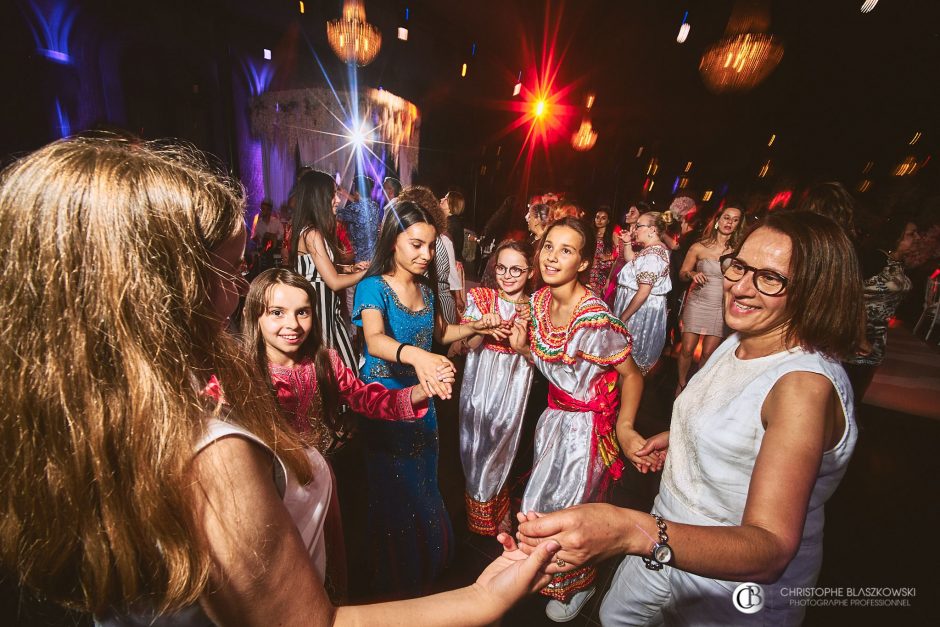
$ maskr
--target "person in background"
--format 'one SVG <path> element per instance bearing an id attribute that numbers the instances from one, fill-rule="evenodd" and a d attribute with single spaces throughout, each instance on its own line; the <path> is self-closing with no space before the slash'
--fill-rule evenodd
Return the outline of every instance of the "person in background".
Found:
<path id="1" fill-rule="evenodd" d="M 368 262 L 361 262 L 350 268 L 353 272 L 343 273 L 337 258 L 340 247 L 336 233 L 336 209 L 341 201 L 336 183 L 330 175 L 322 171 L 307 169 L 300 175 L 291 192 L 294 205 L 294 220 L 292 228 L 292 266 L 313 285 L 319 296 L 314 306 L 326 346 L 337 351 L 347 367 L 354 369 L 358 367 L 358 355 L 353 346 L 343 314 L 343 290 L 357 284 L 363 278 Z"/>
<path id="2" fill-rule="evenodd" d="M 617 284 L 616 278 L 626 262 L 634 257 L 633 241 L 632 236 L 634 227 L 640 215 L 651 210 L 647 203 L 640 201 L 632 204 L 621 212 L 618 222 L 614 227 L 613 236 L 618 254 L 610 269 L 607 291 L 603 298 L 612 307 Z"/>
<path id="3" fill-rule="evenodd" d="M 265 270 L 278 265 L 284 238 L 284 229 L 280 217 L 272 213 L 273 205 L 269 199 L 265 199 L 261 202 L 259 214 L 255 216 L 251 236 L 252 259 L 250 265 L 252 277 Z"/>
<path id="4" fill-rule="evenodd" d="M 855 222 L 855 201 L 851 194 L 841 183 L 832 181 L 816 184 L 805 191 L 799 203 L 792 209 L 787 210 L 807 211 L 828 217 L 844 228 L 848 236 L 853 242 L 857 242 L 857 234 Z"/>
<path id="5" fill-rule="evenodd" d="M 457 310 L 457 316 L 461 316 L 466 304 L 466 299 L 464 287 L 465 277 L 463 261 L 463 254 L 465 235 L 464 224 L 462 216 L 465 208 L 465 200 L 462 193 L 455 191 L 450 191 L 440 200 L 440 207 L 446 217 L 446 232 L 441 234 L 449 240 L 448 259 L 451 265 L 450 272 L 448 279 Z"/>
<path id="6" fill-rule="evenodd" d="M 385 195 L 386 201 L 385 209 L 387 210 L 389 203 L 391 203 L 398 197 L 402 190 L 402 183 L 395 177 L 388 176 L 383 179 L 383 190 Z"/>
<path id="7" fill-rule="evenodd" d="M 360 175 L 354 179 L 352 188 L 348 194 L 351 201 L 340 206 L 336 212 L 336 218 L 345 225 L 352 244 L 355 263 L 368 264 L 372 260 L 379 229 L 382 219 L 382 209 L 372 197 L 375 181 L 367 176 Z"/>
<path id="8" fill-rule="evenodd" d="M 633 359 L 645 377 L 660 358 L 665 344 L 667 307 L 666 297 L 671 287 L 669 272 L 669 252 L 660 240 L 666 228 L 660 212 L 648 212 L 640 216 L 633 231 L 633 240 L 640 247 L 633 260 L 626 263 L 618 276 L 613 311 L 625 324 L 633 339 Z"/>
<path id="9" fill-rule="evenodd" d="M 678 393 L 685 387 L 696 349 L 701 340 L 702 348 L 700 363 L 705 363 L 726 335 L 726 326 L 724 322 L 723 291 L 723 281 L 720 265 L 720 257 L 736 249 L 743 237 L 746 222 L 742 210 L 733 203 L 729 203 L 710 221 L 703 237 L 688 250 L 678 275 L 683 281 L 690 283 L 682 312 L 682 325 L 681 346 L 678 358 Z"/>
<path id="10" fill-rule="evenodd" d="M 538 242 L 551 220 L 551 207 L 546 204 L 539 203 L 530 205 L 526 214 L 525 218 L 530 236 L 530 241 L 534 244 Z"/>
<path id="11" fill-rule="evenodd" d="M 275 401 L 262 377 L 225 328 L 246 285 L 238 272 L 247 240 L 239 185 L 211 172 L 192 151 L 117 139 L 68 138 L 49 145 L 17 161 L 0 173 L 0 231 L 14 252 L 0 268 L 1 311 L 0 438 L 16 454 L 0 468 L 0 568 L 16 582 L 53 602 L 92 614 L 99 625 L 171 627 L 206 625 L 249 627 L 273 625 L 490 624 L 527 592 L 539 589 L 550 580 L 542 571 L 559 547 L 554 543 L 534 558 L 524 559 L 507 534 L 500 537 L 506 550 L 472 586 L 422 599 L 383 605 L 333 607 L 324 589 L 325 555 L 323 527 L 333 484 L 326 461 L 275 420 Z"/>
<path id="12" fill-rule="evenodd" d="M 596 242 L 588 287 L 597 295 L 603 299 L 607 291 L 611 268 L 617 259 L 619 246 L 615 245 L 614 241 L 610 207 L 605 205 L 596 210 L 594 216 L 594 223 L 596 234 Z"/>
<path id="13" fill-rule="evenodd" d="M 563 546 L 556 571 L 565 572 L 607 557 L 626 554 L 600 607 L 602 625 L 751 625 L 756 619 L 737 610 L 731 600 L 738 581 L 761 584 L 764 603 L 757 622 L 768 625 L 801 625 L 806 606 L 792 603 L 785 591 L 811 588 L 816 582 L 823 559 L 824 506 L 843 478 L 857 438 L 852 391 L 839 359 L 853 353 L 862 336 L 856 323 L 862 312 L 861 279 L 851 242 L 841 228 L 823 216 L 802 212 L 769 215 L 762 226 L 749 234 L 738 251 L 723 258 L 726 324 L 736 333 L 723 342 L 675 401 L 670 431 L 653 436 L 637 454 L 657 456 L 665 466 L 652 514 L 603 504 L 588 504 L 542 516 L 533 511 L 519 527 L 520 538 L 530 547 L 550 538 Z"/>
<path id="14" fill-rule="evenodd" d="M 911 281 L 905 272 L 905 260 L 919 238 L 918 226 L 906 216 L 898 215 L 885 220 L 876 231 L 871 242 L 861 250 L 861 268 L 864 281 L 864 302 L 866 315 L 865 336 L 867 345 L 859 353 L 846 357 L 844 365 L 853 387 L 855 402 L 860 404 L 879 366 L 885 358 L 888 325 L 899 305 L 911 288 Z"/>

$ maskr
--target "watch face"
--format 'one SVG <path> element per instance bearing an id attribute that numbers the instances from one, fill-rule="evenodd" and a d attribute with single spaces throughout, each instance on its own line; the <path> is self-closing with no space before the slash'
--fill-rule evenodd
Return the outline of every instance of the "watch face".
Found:
<path id="1" fill-rule="evenodd" d="M 655 560 L 663 564 L 669 563 L 672 558 L 672 549 L 666 544 L 660 544 L 655 546 L 653 553 L 653 556 Z"/>

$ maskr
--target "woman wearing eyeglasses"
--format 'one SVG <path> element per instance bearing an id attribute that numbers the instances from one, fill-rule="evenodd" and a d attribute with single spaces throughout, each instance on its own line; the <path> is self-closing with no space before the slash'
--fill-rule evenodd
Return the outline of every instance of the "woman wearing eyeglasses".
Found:
<path id="1" fill-rule="evenodd" d="M 661 212 L 647 212 L 638 218 L 632 232 L 633 241 L 641 248 L 633 258 L 624 265 L 617 277 L 618 284 L 612 310 L 623 321 L 633 338 L 633 357 L 644 376 L 651 370 L 659 358 L 665 345 L 667 308 L 666 298 L 672 285 L 669 273 L 669 252 L 661 239 L 666 227 Z"/>
<path id="2" fill-rule="evenodd" d="M 806 608 L 791 604 L 783 591 L 814 586 L 822 563 L 823 506 L 841 481 L 856 441 L 852 391 L 838 358 L 851 354 L 862 338 L 858 320 L 862 314 L 861 279 L 854 250 L 842 228 L 827 218 L 804 212 L 770 215 L 762 226 L 751 233 L 736 253 L 722 258 L 725 320 L 734 333 L 717 350 L 675 401 L 670 431 L 651 437 L 638 455 L 656 455 L 666 463 L 652 514 L 600 504 L 585 505 L 542 517 L 532 513 L 519 529 L 530 547 L 552 537 L 564 547 L 558 556 L 569 568 L 618 554 L 626 555 L 601 606 L 602 625 L 635 625 L 659 622 L 669 625 L 739 625 L 753 618 L 735 608 L 737 581 L 760 585 L 746 588 L 752 607 L 758 593 L 763 603 L 759 622 L 770 625 L 799 625 Z"/>
<path id="3" fill-rule="evenodd" d="M 505 483 L 518 449 L 533 373 L 531 363 L 511 348 L 507 339 L 500 340 L 491 337 L 468 340 L 471 350 L 467 356 L 460 396 L 459 414 L 460 454 L 466 480 L 465 495 L 467 519 L 469 530 L 480 535 L 495 536 L 501 532 L 511 532 L 508 491 Z M 507 239 L 497 247 L 482 280 L 482 286 L 471 289 L 467 295 L 467 304 L 462 323 L 470 323 L 490 313 L 497 313 L 502 320 L 512 322 L 521 314 L 527 317 L 529 304 L 529 286 L 534 272 L 531 266 L 532 249 L 528 244 Z"/>

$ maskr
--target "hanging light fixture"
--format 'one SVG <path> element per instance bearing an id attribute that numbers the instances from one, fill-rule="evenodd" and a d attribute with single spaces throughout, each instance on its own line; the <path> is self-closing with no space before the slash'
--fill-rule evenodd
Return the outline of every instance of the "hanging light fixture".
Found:
<path id="1" fill-rule="evenodd" d="M 342 19 L 332 20 L 327 23 L 327 37 L 332 48 L 338 58 L 348 64 L 354 64 L 360 67 L 368 65 L 375 57 L 381 48 L 382 38 L 380 33 L 376 27 L 367 22 L 363 3 L 359 0 L 345 0 Z"/>
<path id="2" fill-rule="evenodd" d="M 715 93 L 740 92 L 752 89 L 768 77 L 780 62 L 784 53 L 784 48 L 777 38 L 766 32 L 769 26 L 769 10 L 764 0 L 737 0 L 723 38 L 708 48 L 703 55 L 699 69 L 706 86 Z"/>
<path id="3" fill-rule="evenodd" d="M 589 119 L 585 118 L 582 122 L 578 130 L 572 135 L 571 144 L 574 149 L 581 152 L 587 151 L 594 147 L 597 139 L 597 133 L 593 128 Z"/>

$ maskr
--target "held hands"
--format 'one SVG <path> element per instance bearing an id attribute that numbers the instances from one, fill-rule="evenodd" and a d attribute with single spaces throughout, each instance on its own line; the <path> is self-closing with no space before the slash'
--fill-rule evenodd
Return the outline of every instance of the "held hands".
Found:
<path id="1" fill-rule="evenodd" d="M 644 475 L 650 471 L 654 472 L 661 470 L 666 461 L 666 455 L 665 446 L 661 451 L 658 446 L 648 449 L 649 441 L 631 427 L 623 426 L 617 428 L 617 440 L 620 444 L 620 449 L 633 466 Z M 668 436 L 666 440 L 668 447 Z"/>
<path id="2" fill-rule="evenodd" d="M 470 323 L 470 327 L 478 333 L 488 334 L 498 340 L 504 339 L 510 336 L 511 330 L 511 322 L 503 320 L 498 314 L 491 313 L 489 314 L 484 314 L 481 318 Z"/>
<path id="3" fill-rule="evenodd" d="M 658 452 L 647 453 L 640 456 L 639 451 L 644 450 L 647 445 L 647 440 L 632 428 L 624 426 L 617 428 L 617 437 L 622 452 L 638 471 L 645 474 L 651 470 L 655 471 L 662 467 L 664 461 L 659 458 Z"/>
<path id="4" fill-rule="evenodd" d="M 652 465 L 650 469 L 654 472 L 661 471 L 664 465 L 669 444 L 670 431 L 664 431 L 648 439 L 643 447 L 636 451 L 636 455 L 641 456 L 652 456 L 658 461 Z"/>
<path id="5" fill-rule="evenodd" d="M 486 598 L 486 603 L 493 606 L 501 615 L 525 595 L 535 592 L 547 585 L 550 579 L 547 568 L 561 547 L 556 541 L 543 542 L 537 547 L 530 547 L 526 552 L 519 548 L 509 534 L 501 533 L 497 538 L 503 546 L 503 553 L 487 567 L 472 586 Z"/>
<path id="6" fill-rule="evenodd" d="M 440 383 L 452 385 L 456 380 L 456 375 L 452 365 L 441 364 L 437 369 L 438 374 L 437 379 Z M 412 392 L 411 399 L 413 404 L 420 404 L 429 399 L 427 391 L 423 385 L 419 384 L 412 387 Z"/>
<path id="7" fill-rule="evenodd" d="M 562 547 L 554 557 L 563 561 L 564 565 L 553 562 L 546 570 L 550 574 L 566 572 L 592 562 L 626 552 L 622 541 L 627 535 L 623 529 L 624 511 L 612 505 L 597 503 L 578 505 L 549 514 L 541 514 L 536 512 L 518 513 L 517 518 L 521 524 L 517 533 L 521 550 L 528 553 L 547 542 L 555 541 Z"/>
<path id="8" fill-rule="evenodd" d="M 452 384 L 456 377 L 456 369 L 452 362 L 444 357 L 422 350 L 411 347 L 414 352 L 420 351 L 418 355 L 411 359 L 410 363 L 414 367 L 419 383 L 428 397 L 436 396 L 442 399 L 450 399 L 452 392 Z"/>

